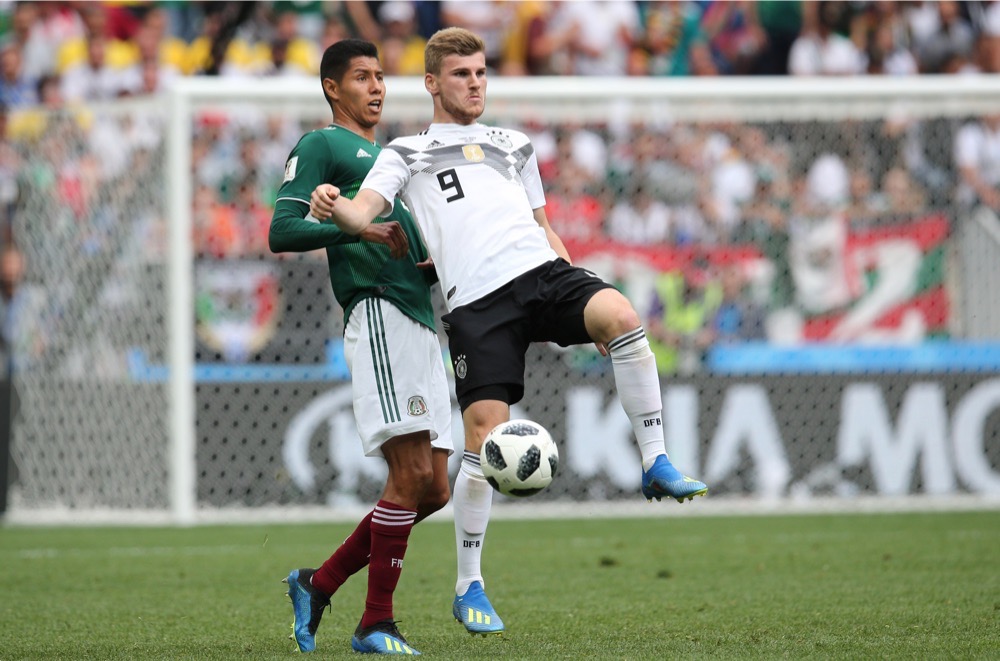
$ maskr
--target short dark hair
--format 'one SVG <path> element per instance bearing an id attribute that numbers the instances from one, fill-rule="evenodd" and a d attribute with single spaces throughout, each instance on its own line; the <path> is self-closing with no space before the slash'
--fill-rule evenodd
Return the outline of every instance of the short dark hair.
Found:
<path id="1" fill-rule="evenodd" d="M 365 40 L 351 38 L 336 42 L 327 48 L 323 55 L 320 70 L 321 80 L 329 78 L 339 83 L 345 74 L 353 57 L 367 57 L 378 58 L 378 51 L 376 46 L 371 42 Z"/>

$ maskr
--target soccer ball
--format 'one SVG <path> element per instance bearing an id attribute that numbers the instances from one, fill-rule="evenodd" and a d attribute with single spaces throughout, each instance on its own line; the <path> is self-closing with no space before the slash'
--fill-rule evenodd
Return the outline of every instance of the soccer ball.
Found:
<path id="1" fill-rule="evenodd" d="M 497 491 L 507 496 L 524 497 L 534 495 L 548 486 L 556 474 L 559 460 L 558 448 L 545 428 L 535 422 L 524 419 L 515 419 L 498 425 L 486 436 L 481 451 L 481 466 L 486 479 Z"/>

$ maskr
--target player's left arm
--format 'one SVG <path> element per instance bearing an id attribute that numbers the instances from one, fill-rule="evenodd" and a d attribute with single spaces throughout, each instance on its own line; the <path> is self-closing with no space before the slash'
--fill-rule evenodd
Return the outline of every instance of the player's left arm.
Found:
<path id="1" fill-rule="evenodd" d="M 569 263 L 572 261 L 565 246 L 560 238 L 551 227 L 545 212 L 545 200 L 544 189 L 538 165 L 537 156 L 529 141 L 519 152 L 527 155 L 521 166 L 519 172 L 529 204 L 532 208 L 534 219 L 544 231 L 549 244 L 558 255 Z"/>
<path id="2" fill-rule="evenodd" d="M 562 258 L 572 265 L 572 260 L 569 255 L 567 250 L 561 239 L 551 227 L 547 219 L 544 206 L 533 210 L 533 214 L 536 221 L 544 230 L 548 241 L 553 250 Z"/>

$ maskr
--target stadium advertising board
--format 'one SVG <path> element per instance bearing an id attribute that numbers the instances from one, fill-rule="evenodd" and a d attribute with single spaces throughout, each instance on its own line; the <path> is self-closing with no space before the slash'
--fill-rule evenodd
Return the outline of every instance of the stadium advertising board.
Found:
<path id="1" fill-rule="evenodd" d="M 708 481 L 714 495 L 749 495 L 762 498 L 807 498 L 815 496 L 1000 493 L 1000 374 L 998 375 L 767 376 L 758 378 L 703 377 L 664 383 L 663 400 L 668 447 L 676 463 Z M 385 467 L 362 456 L 356 436 L 349 384 L 304 383 L 220 384 L 199 387 L 199 501 L 212 505 L 290 503 L 352 504 L 377 498 Z M 526 400 L 514 408 L 514 415 L 534 419 L 546 426 L 557 440 L 562 458 L 559 476 L 538 499 L 636 499 L 638 491 L 638 457 L 627 420 L 614 398 L 611 376 L 574 376 L 563 379 L 557 393 L 544 378 L 529 378 Z M 259 421 L 239 412 L 259 409 L 262 398 L 268 402 Z M 561 357 L 543 356 L 540 361 L 553 368 Z M 453 431 L 460 435 L 461 425 L 456 408 Z"/>

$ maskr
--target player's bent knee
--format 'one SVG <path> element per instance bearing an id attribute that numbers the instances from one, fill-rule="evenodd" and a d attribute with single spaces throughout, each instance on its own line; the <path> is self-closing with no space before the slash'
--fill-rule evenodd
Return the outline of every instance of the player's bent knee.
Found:
<path id="1" fill-rule="evenodd" d="M 414 490 L 422 497 L 430 490 L 434 480 L 434 475 L 433 471 L 430 467 L 416 466 L 407 472 L 408 482 L 413 485 Z"/>
<path id="2" fill-rule="evenodd" d="M 387 488 L 413 502 L 422 502 L 434 482 L 434 473 L 430 468 L 419 465 L 413 465 L 404 467 L 391 468 Z"/>
<path id="3" fill-rule="evenodd" d="M 438 489 L 432 487 L 425 494 L 421 501 L 420 510 L 429 513 L 438 511 L 446 505 L 450 499 L 450 488 Z"/>
<path id="4" fill-rule="evenodd" d="M 633 306 L 625 296 L 616 291 L 616 296 L 614 305 L 612 309 L 611 316 L 612 321 L 618 334 L 622 334 L 640 327 L 641 321 Z"/>
<path id="5" fill-rule="evenodd" d="M 607 342 L 641 326 L 641 319 L 628 299 L 616 289 L 604 289 L 595 294 L 585 309 L 585 322 L 589 333 L 595 341 Z"/>

